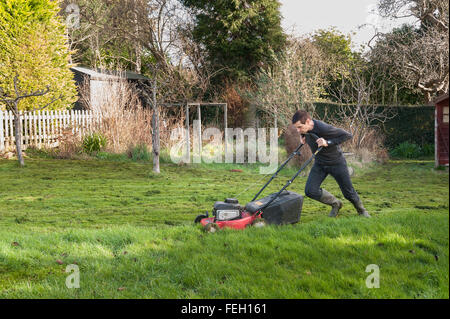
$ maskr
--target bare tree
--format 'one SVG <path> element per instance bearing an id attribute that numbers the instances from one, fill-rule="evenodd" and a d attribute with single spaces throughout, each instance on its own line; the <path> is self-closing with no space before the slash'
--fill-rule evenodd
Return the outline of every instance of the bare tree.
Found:
<path id="1" fill-rule="evenodd" d="M 88 60 L 92 67 L 100 67 L 104 65 L 104 55 L 101 50 L 108 44 L 112 42 L 117 36 L 110 32 L 111 29 L 106 27 L 110 24 L 111 8 L 114 6 L 109 6 L 106 0 L 63 0 L 60 5 L 62 9 L 60 13 L 66 19 L 68 43 L 69 50 L 74 53 L 70 58 L 70 63 L 77 63 L 84 60 Z"/>
<path id="2" fill-rule="evenodd" d="M 24 99 L 31 97 L 35 97 L 42 96 L 50 92 L 50 89 L 48 85 L 45 90 L 28 91 L 30 92 L 24 91 L 20 88 L 20 84 L 18 79 L 18 75 L 15 75 L 14 80 L 14 96 L 5 93 L 4 89 L 0 87 L 0 101 L 6 105 L 6 109 L 13 112 L 14 118 L 15 140 L 17 157 L 20 165 L 24 167 L 24 160 L 22 152 L 22 126 L 21 115 L 19 109 L 19 102 Z M 48 103 L 43 106 L 30 110 L 31 112 L 44 109 L 57 100 L 62 97 L 54 97 Z"/>
<path id="3" fill-rule="evenodd" d="M 410 17 L 415 18 L 416 21 L 442 31 L 448 31 L 449 23 L 449 2 L 446 0 L 379 0 L 378 5 L 378 10 L 383 17 L 395 18 L 396 19 Z"/>
<path id="4" fill-rule="evenodd" d="M 67 28 L 70 47 L 75 53 L 75 62 L 88 60 L 93 67 L 103 67 L 110 64 L 130 64 L 137 73 L 142 73 L 142 66 L 147 62 L 152 58 L 159 63 L 159 67 L 164 69 L 169 68 L 176 58 L 177 52 L 175 43 L 179 36 L 179 25 L 184 19 L 184 11 L 178 1 L 171 0 L 63 0 L 61 14 L 68 19 L 75 14 L 71 11 L 76 7 L 78 17 L 76 27 Z"/>
<path id="5" fill-rule="evenodd" d="M 160 130 L 159 126 L 160 108 L 157 98 L 158 82 L 156 76 L 155 76 L 150 85 L 145 81 L 141 81 L 141 85 L 144 89 L 143 88 L 142 92 L 151 106 L 152 106 L 153 112 L 151 123 L 152 131 L 152 142 L 153 164 L 153 172 L 159 174 L 160 172 L 160 158 L 159 160 L 160 152 Z"/>
<path id="6" fill-rule="evenodd" d="M 254 92 L 247 92 L 250 102 L 256 104 L 260 112 L 273 119 L 275 127 L 280 123 L 283 128 L 287 126 L 293 113 L 299 108 L 304 108 L 314 112 L 313 106 L 310 102 L 319 97 L 322 88 L 325 82 L 325 67 L 322 61 L 324 58 L 318 48 L 313 45 L 310 40 L 291 37 L 283 57 L 277 60 L 273 68 L 266 69 L 262 69 L 255 79 L 256 87 Z"/>
<path id="7" fill-rule="evenodd" d="M 141 58 L 146 54 L 150 54 L 158 64 L 160 69 L 166 70 L 170 68 L 176 55 L 177 48 L 175 44 L 179 36 L 178 28 L 183 19 L 183 12 L 182 7 L 177 0 L 118 0 L 111 10 L 107 25 L 104 26 L 105 30 L 117 35 L 118 38 L 128 43 L 134 48 L 136 59 L 134 63 L 136 66 L 136 71 L 140 73 L 142 63 Z"/>
<path id="8" fill-rule="evenodd" d="M 340 85 L 331 94 L 339 103 L 338 117 L 347 125 L 354 137 L 355 146 L 359 148 L 362 146 L 371 128 L 381 128 L 384 123 L 396 115 L 395 109 L 388 107 L 379 107 L 373 104 L 374 98 L 382 88 L 382 83 L 376 79 L 376 70 L 372 69 L 364 60 L 355 62 L 351 65 L 347 66 L 345 72 L 346 76 L 342 77 Z"/>
<path id="9" fill-rule="evenodd" d="M 376 34 L 377 43 L 372 49 L 370 58 L 376 64 L 384 66 L 386 73 L 394 74 L 413 87 L 419 88 L 425 96 L 425 102 L 429 102 L 436 95 L 448 92 L 449 82 L 449 6 L 448 0 L 379 0 L 378 8 L 381 15 L 385 17 L 397 18 L 410 17 L 415 18 L 416 25 L 405 26 L 388 34 Z"/>
<path id="10" fill-rule="evenodd" d="M 190 98 L 194 100 L 202 100 L 210 87 L 212 78 L 227 69 L 226 67 L 215 69 L 210 65 L 207 59 L 207 54 L 204 48 L 199 43 L 194 40 L 193 31 L 194 26 L 192 21 L 187 18 L 180 26 L 180 33 L 176 43 L 178 48 L 180 64 L 179 73 L 182 69 L 186 74 L 184 78 L 189 82 L 189 88 L 193 89 L 190 93 Z"/>
<path id="11" fill-rule="evenodd" d="M 160 129 L 159 124 L 160 120 L 160 107 L 164 104 L 178 101 L 180 94 L 180 89 L 177 85 L 178 80 L 177 75 L 173 72 L 164 74 L 159 72 L 158 65 L 159 64 L 147 66 L 152 70 L 153 78 L 149 81 L 140 81 L 141 92 L 153 109 L 152 121 L 152 142 L 153 164 L 153 172 L 160 174 L 160 162 L 159 158 L 160 154 Z"/>

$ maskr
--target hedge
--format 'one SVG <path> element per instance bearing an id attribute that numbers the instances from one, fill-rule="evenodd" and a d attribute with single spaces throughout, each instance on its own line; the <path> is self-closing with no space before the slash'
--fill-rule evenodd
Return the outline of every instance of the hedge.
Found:
<path id="1" fill-rule="evenodd" d="M 388 149 L 392 149 L 404 142 L 408 142 L 416 144 L 422 147 L 428 144 L 434 144 L 434 106 L 378 106 L 379 108 L 392 107 L 396 109 L 396 116 L 385 123 L 383 129 L 386 136 L 385 144 Z M 319 118 L 323 118 L 325 115 L 329 118 L 334 118 L 339 119 L 337 112 L 339 104 L 315 102 L 314 104 L 316 113 Z"/>

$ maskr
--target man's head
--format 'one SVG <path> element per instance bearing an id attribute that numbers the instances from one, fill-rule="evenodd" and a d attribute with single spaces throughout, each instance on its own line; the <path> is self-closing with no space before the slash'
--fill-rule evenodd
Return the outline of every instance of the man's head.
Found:
<path id="1" fill-rule="evenodd" d="M 311 117 L 307 111 L 303 110 L 299 110 L 293 115 L 292 122 L 300 134 L 305 134 L 311 130 L 312 130 L 314 126 L 314 122 L 313 122 Z"/>

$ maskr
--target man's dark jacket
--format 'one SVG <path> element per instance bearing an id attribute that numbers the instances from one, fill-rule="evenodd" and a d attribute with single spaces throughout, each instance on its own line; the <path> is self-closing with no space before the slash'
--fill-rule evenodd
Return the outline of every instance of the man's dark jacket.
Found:
<path id="1" fill-rule="evenodd" d="M 316 163 L 322 165 L 329 166 L 339 164 L 345 161 L 342 151 L 339 145 L 340 144 L 352 138 L 352 134 L 342 129 L 333 126 L 319 120 L 313 120 L 314 124 L 314 128 L 308 133 L 312 133 L 316 135 L 320 138 L 324 138 L 327 142 L 328 146 L 323 148 L 316 156 Z M 318 146 L 314 137 L 307 133 L 306 137 L 306 141 L 310 148 L 313 153 L 317 150 Z"/>

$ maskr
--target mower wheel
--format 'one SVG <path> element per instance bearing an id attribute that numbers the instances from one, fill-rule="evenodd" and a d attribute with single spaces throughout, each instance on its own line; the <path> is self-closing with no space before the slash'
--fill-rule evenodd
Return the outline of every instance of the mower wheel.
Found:
<path id="1" fill-rule="evenodd" d="M 261 228 L 266 226 L 267 224 L 265 220 L 260 218 L 258 218 L 254 220 L 251 225 L 253 226 L 251 227 Z"/>
<path id="2" fill-rule="evenodd" d="M 194 223 L 198 223 L 203 219 L 208 217 L 208 216 L 204 214 L 200 214 L 202 215 L 199 215 L 195 218 Z"/>
<path id="3" fill-rule="evenodd" d="M 204 227 L 204 231 L 208 233 L 214 233 L 220 230 L 219 226 L 215 223 L 209 223 Z"/>

